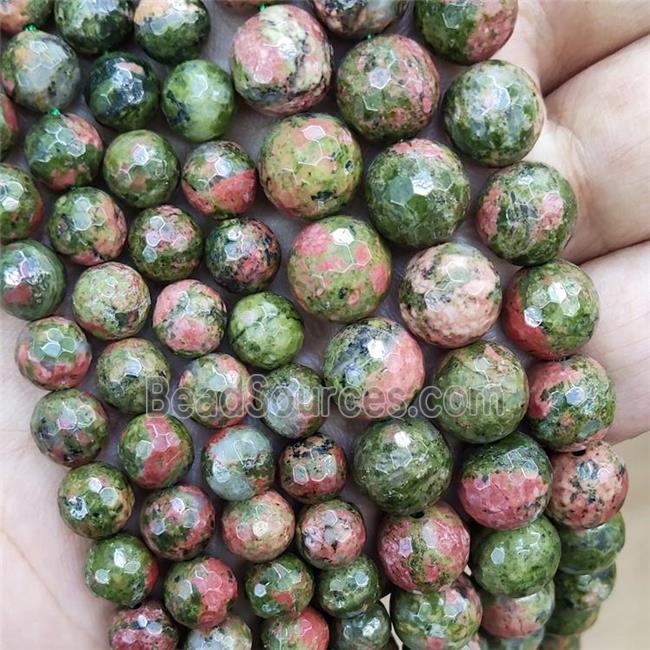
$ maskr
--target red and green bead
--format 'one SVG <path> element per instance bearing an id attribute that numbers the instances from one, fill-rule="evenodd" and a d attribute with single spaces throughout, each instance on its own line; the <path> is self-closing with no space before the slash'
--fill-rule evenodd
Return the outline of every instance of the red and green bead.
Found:
<path id="1" fill-rule="evenodd" d="M 363 0 L 351 3 L 346 0 L 312 0 L 312 5 L 320 21 L 332 32 L 340 37 L 353 40 L 359 40 L 368 36 L 377 34 L 382 32 L 402 17 L 407 9 L 408 3 L 404 0 Z"/>
<path id="2" fill-rule="evenodd" d="M 124 475 L 116 468 L 103 462 L 93 462 L 70 470 L 64 477 L 59 486 L 57 499 L 59 512 L 65 524 L 79 535 L 93 539 L 103 539 L 118 533 L 126 524 L 131 515 L 135 500 L 133 491 Z"/>
<path id="3" fill-rule="evenodd" d="M 581 648 L 580 635 L 562 635 L 554 634 L 550 632 L 545 632 L 541 645 L 539 647 L 540 650 L 580 650 Z"/>
<path id="4" fill-rule="evenodd" d="M 322 615 L 312 607 L 307 607 L 298 616 L 292 615 L 287 615 L 265 620 L 262 625 L 261 638 L 265 650 L 328 650 L 330 634 L 328 624 Z"/>
<path id="5" fill-rule="evenodd" d="M 479 646 L 479 650 L 483 648 L 487 648 L 487 650 L 538 650 L 545 633 L 543 628 L 529 635 L 509 639 L 496 637 L 483 632 L 480 638 L 484 645 Z"/>
<path id="6" fill-rule="evenodd" d="M 390 650 L 391 632 L 391 623 L 390 618 L 384 606 L 380 601 L 371 605 L 363 612 L 351 617 L 333 619 L 331 627 L 331 647 L 335 650 Z"/>
<path id="7" fill-rule="evenodd" d="M 5 158 L 17 142 L 20 134 L 20 132 L 17 115 L 14 107 L 11 101 L 0 87 L 0 161 Z M 2 229 L 0 226 L 0 235 Z M 0 176 L 0 183 L 2 182 Z M 2 220 L 0 218 L 0 225 Z"/>
<path id="8" fill-rule="evenodd" d="M 44 211 L 44 204 L 40 193 L 32 178 L 25 172 L 19 168 L 4 164 L 0 164 L 0 241 L 5 244 L 33 236 L 42 219 Z M 0 143 L 6 144 L 7 140 L 0 126 Z M 0 108 L 1 106 L 4 95 L 0 95 Z"/>
<path id="9" fill-rule="evenodd" d="M 160 603 L 154 600 L 147 600 L 134 609 L 127 608 L 119 609 L 112 617 L 108 635 L 110 650 L 176 650 L 179 639 L 179 633 L 171 619 Z"/>
<path id="10" fill-rule="evenodd" d="M 589 608 L 585 609 L 577 609 L 558 599 L 558 601 L 552 615 L 547 624 L 546 629 L 549 633 L 558 634 L 564 636 L 571 636 L 581 634 L 592 627 L 597 621 L 600 611 L 600 607 Z"/>
<path id="11" fill-rule="evenodd" d="M 223 622 L 206 630 L 195 629 L 190 630 L 182 650 L 217 650 L 224 648 L 231 650 L 252 650 L 253 644 L 253 638 L 251 630 L 244 620 L 233 614 L 229 614 Z"/>
<path id="12" fill-rule="evenodd" d="M 34 25 L 40 27 L 46 23 L 52 11 L 53 0 L 6 0 L 0 4 L 0 28 L 6 35 L 13 35 L 18 33 L 29 25 Z"/>
<path id="13" fill-rule="evenodd" d="M 567 606 L 579 610 L 590 609 L 599 607 L 609 598 L 613 590 L 616 578 L 616 564 L 611 564 L 610 566 L 598 572 L 582 574 L 570 574 L 560 570 L 555 577 L 555 589 L 560 606 Z"/>
<path id="14" fill-rule="evenodd" d="M 303 309 L 310 314 L 334 322 L 351 322 L 370 315 L 380 304 L 388 292 L 391 278 L 391 254 L 377 233 L 366 223 L 358 219 L 345 216 L 332 216 L 306 227 L 295 240 L 289 256 L 287 270 L 289 285 L 292 292 Z"/>

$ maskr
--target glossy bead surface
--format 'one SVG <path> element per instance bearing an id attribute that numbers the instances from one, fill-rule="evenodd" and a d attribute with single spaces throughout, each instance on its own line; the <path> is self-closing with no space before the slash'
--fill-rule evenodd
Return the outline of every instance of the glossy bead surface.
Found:
<path id="1" fill-rule="evenodd" d="M 358 40 L 367 36 L 380 33 L 401 18 L 407 9 L 408 3 L 403 0 L 363 0 L 355 2 L 350 2 L 346 0 L 311 0 L 312 5 L 318 17 L 331 32 L 341 37 L 354 40 Z"/>
<path id="2" fill-rule="evenodd" d="M 560 570 L 555 577 L 555 584 L 556 596 L 560 607 L 566 606 L 581 610 L 599 607 L 609 598 L 614 588 L 616 577 L 616 565 L 614 564 L 598 572 L 583 574 L 570 574 Z"/>
<path id="3" fill-rule="evenodd" d="M 219 346 L 225 331 L 227 316 L 226 307 L 218 291 L 196 280 L 188 279 L 168 285 L 161 291 L 157 299 L 152 319 L 154 331 L 161 342 L 177 355 L 190 358 L 198 357 L 213 351 Z"/>
<path id="4" fill-rule="evenodd" d="M 332 75 L 332 49 L 321 26 L 309 13 L 297 6 L 284 5 L 268 7 L 250 18 L 235 32 L 230 58 L 230 65 L 236 90 L 255 110 L 272 115 L 281 116 L 306 111 L 321 101 L 328 89 Z"/>
<path id="5" fill-rule="evenodd" d="M 323 433 L 318 433 L 287 445 L 282 453 L 278 462 L 278 475 L 280 484 L 285 492 L 300 502 L 310 504 L 321 502 L 337 496 L 343 488 L 347 479 L 347 466 L 344 450 L 333 440 Z"/>
<path id="6" fill-rule="evenodd" d="M 169 616 L 160 603 L 154 600 L 147 600 L 135 609 L 124 608 L 117 611 L 112 617 L 108 634 L 109 643 L 111 650 L 176 650 L 179 638 L 178 631 Z"/>
<path id="7" fill-rule="evenodd" d="M 125 526 L 131 515 L 135 499 L 134 493 L 125 477 L 117 468 L 102 462 L 94 462 L 70 470 L 64 477 L 59 486 L 57 498 L 60 516 L 69 528 L 78 534 L 91 539 L 102 539 L 115 534 Z"/>
<path id="8" fill-rule="evenodd" d="M 103 176 L 112 193 L 132 207 L 139 208 L 147 208 L 166 202 L 171 196 L 177 184 L 179 176 L 179 163 L 171 146 L 163 137 L 151 131 L 137 130 L 120 135 L 112 141 L 106 152 L 103 165 Z"/>
<path id="9" fill-rule="evenodd" d="M 458 478 L 457 493 L 465 511 L 479 524 L 492 529 L 507 530 L 521 527 L 534 520 L 543 513 L 551 496 L 552 468 L 550 462 L 542 448 L 531 438 L 521 432 L 515 432 L 499 441 L 470 448 L 464 454 Z"/>
<path id="10" fill-rule="evenodd" d="M 0 164 L 0 241 L 7 243 L 17 240 L 24 239 L 33 235 L 42 219 L 44 208 L 42 197 L 32 178 L 21 169 L 5 164 Z M 0 142 L 6 144 L 5 137 L 0 128 Z M 0 102 L 4 96 L 0 95 Z"/>
<path id="11" fill-rule="evenodd" d="M 255 198 L 257 187 L 257 176 L 254 162 L 238 143 L 226 141 L 214 141 L 202 144 L 191 151 L 185 160 L 182 171 L 181 185 L 186 198 L 192 207 L 201 214 L 219 219 L 241 215 L 249 209 Z"/>
<path id="12" fill-rule="evenodd" d="M 104 191 L 90 187 L 74 188 L 58 198 L 54 205 L 48 221 L 48 232 L 52 245 L 58 253 L 69 257 L 71 261 L 84 266 L 92 266 L 117 258 L 121 253 L 126 240 L 127 228 L 124 214 L 115 201 Z"/>
<path id="13" fill-rule="evenodd" d="M 35 30 L 26 30 L 17 34 L 6 44 L 0 60 L 0 72 L 4 88 L 8 96 L 19 105 L 36 112 L 44 113 L 52 109 L 62 109 L 72 102 L 78 92 L 81 78 L 79 62 L 73 50 L 58 36 Z"/>
<path id="14" fill-rule="evenodd" d="M 483 631 L 480 638 L 484 646 L 479 646 L 479 650 L 486 647 L 490 650 L 538 650 L 545 633 L 543 628 L 531 634 L 526 636 L 509 639 L 505 639 L 493 636 Z"/>
<path id="15" fill-rule="evenodd" d="M 132 481 L 141 487 L 149 490 L 167 487 L 177 482 L 190 468 L 194 459 L 193 441 L 188 431 L 181 421 L 170 415 L 146 413 L 132 419 L 120 434 L 117 449 L 121 465 Z"/>
<path id="16" fill-rule="evenodd" d="M 330 636 L 328 624 L 324 618 L 313 607 L 308 607 L 297 616 L 283 616 L 264 621 L 262 625 L 261 638 L 265 650 L 285 650 L 289 648 L 293 650 L 328 650 Z"/>
<path id="17" fill-rule="evenodd" d="M 413 514 L 421 511 L 428 504 L 437 501 L 451 481 L 452 469 L 452 457 L 450 449 L 442 435 L 423 418 L 405 418 L 385 420 L 372 425 L 356 440 L 353 459 L 353 476 L 359 486 L 383 511 L 398 514 Z"/>
<path id="18" fill-rule="evenodd" d="M 145 412 L 154 399 L 160 399 L 168 389 L 171 377 L 171 371 L 169 365 L 164 357 L 153 344 L 146 340 L 138 338 L 130 338 L 110 344 L 104 349 L 97 362 L 96 369 L 96 382 L 99 395 L 102 399 L 124 413 L 137 414 Z"/>
<path id="19" fill-rule="evenodd" d="M 370 315 L 380 304 L 389 290 L 391 275 L 391 254 L 376 232 L 360 219 L 344 216 L 332 216 L 310 225 L 301 231 L 294 241 L 287 264 L 287 272 L 290 289 L 300 305 L 309 314 L 334 322 L 351 322 Z"/>
<path id="20" fill-rule="evenodd" d="M 207 238 L 205 255 L 206 265 L 214 280 L 229 291 L 239 294 L 249 294 L 264 290 L 273 280 L 279 270 L 281 258 L 280 244 L 274 232 L 264 223 L 255 219 L 227 219 L 218 223 Z"/>
<path id="21" fill-rule="evenodd" d="M 220 650 L 224 648 L 231 650 L 251 650 L 253 646 L 253 638 L 249 626 L 239 617 L 230 613 L 223 622 L 207 630 L 194 629 L 190 631 L 183 646 L 183 650 Z"/>
<path id="22" fill-rule="evenodd" d="M 169 205 L 162 205 L 142 211 L 132 222 L 129 230 L 128 243 L 129 252 L 137 268 L 150 279 L 162 282 L 174 281 L 188 277 L 196 268 L 200 262 L 203 250 L 203 235 L 198 225 L 190 215 L 177 207 Z"/>
<path id="23" fill-rule="evenodd" d="M 64 297 L 66 285 L 66 276 L 64 266 L 53 252 L 38 241 L 27 239 L 4 246 L 0 252 L 0 289 L 2 309 L 13 316 L 25 320 L 35 320 L 49 315 L 56 310 Z"/>
<path id="24" fill-rule="evenodd" d="M 366 198 L 372 222 L 382 235 L 394 242 L 406 246 L 420 248 L 440 243 L 451 237 L 465 217 L 470 199 L 470 182 L 459 158 L 450 149 L 439 143 L 425 139 L 413 139 L 396 143 L 383 151 L 374 159 L 366 175 Z"/>
<path id="25" fill-rule="evenodd" d="M 15 109 L 11 101 L 0 87 L 0 160 L 4 159 L 16 143 L 20 135 L 20 131 L 17 117 Z M 2 236 L 2 219 L 0 219 L 0 236 Z"/>
<path id="26" fill-rule="evenodd" d="M 201 59 L 182 62 L 172 70 L 163 85 L 161 107 L 169 125 L 173 130 L 192 142 L 204 142 L 221 136 L 228 128 L 235 109 L 235 94 L 228 74 L 213 62 Z"/>
<path id="27" fill-rule="evenodd" d="M 363 137 L 373 142 L 391 142 L 412 137 L 429 123 L 439 101 L 440 91 L 438 73 L 429 53 L 411 38 L 396 33 L 363 41 L 348 52 L 341 63 L 338 71 L 336 92 L 338 106 L 346 122 Z"/>
<path id="28" fill-rule="evenodd" d="M 31 24 L 40 27 L 46 23 L 52 10 L 53 0 L 8 0 L 0 4 L 0 29 L 6 34 L 11 35 L 19 33 L 22 29 Z"/>
<path id="29" fill-rule="evenodd" d="M 230 501 L 244 501 L 267 491 L 273 483 L 275 466 L 271 445 L 267 437 L 260 430 L 248 425 L 240 425 L 223 428 L 217 431 L 208 439 L 202 453 L 201 464 L 202 476 L 218 497 Z"/>
<path id="30" fill-rule="evenodd" d="M 72 296 L 72 306 L 76 321 L 87 331 L 101 340 L 115 340 L 132 336 L 141 330 L 149 313 L 151 303 L 149 289 L 140 274 L 129 266 L 116 262 L 108 262 L 91 268 L 83 272 L 77 281 Z"/>
<path id="31" fill-rule="evenodd" d="M 546 628 L 550 633 L 559 634 L 566 636 L 581 634 L 593 626 L 596 622 L 600 611 L 600 607 L 589 608 L 585 609 L 577 609 L 561 601 L 556 606 L 551 617 L 548 622 Z"/>
<path id="32" fill-rule="evenodd" d="M 150 494 L 143 503 L 140 515 L 140 531 L 145 542 L 155 554 L 166 559 L 177 561 L 187 560 L 201 553 L 214 534 L 215 524 L 215 510 L 207 495 L 194 485 L 178 484 Z"/>
<path id="33" fill-rule="evenodd" d="M 160 83 L 153 69 L 146 60 L 126 52 L 108 52 L 95 60 L 90 69 L 84 92 L 87 106 L 97 121 L 104 125 L 119 131 L 129 131 L 133 129 L 141 129 L 149 124 L 158 107 L 160 91 Z"/>
<path id="34" fill-rule="evenodd" d="M 44 115 L 30 128 L 25 137 L 24 150 L 27 163 L 33 175 L 53 191 L 62 191 L 72 187 L 87 185 L 92 182 L 98 173 L 104 150 L 103 143 L 95 127 L 80 116 L 71 113 L 55 115 L 51 114 Z"/>
<path id="35" fill-rule="evenodd" d="M 362 613 L 352 617 L 335 619 L 331 625 L 332 645 L 333 650 L 390 650 L 389 642 L 391 637 L 391 625 L 390 618 L 382 603 L 378 602 L 371 605 Z"/>
<path id="36" fill-rule="evenodd" d="M 82 382 L 92 362 L 92 352 L 85 335 L 75 322 L 59 316 L 53 316 L 31 322 L 22 330 L 17 339 L 15 351 L 15 360 L 21 375 L 38 387 L 48 390 L 59 390 L 73 387 Z"/>
<path id="37" fill-rule="evenodd" d="M 336 334 L 329 343 L 323 355 L 323 373 L 325 384 L 333 387 L 338 407 L 351 415 L 359 415 L 364 418 L 379 419 L 398 414 L 402 415 L 424 383 L 424 365 L 422 353 L 418 344 L 401 325 L 392 320 L 375 317 L 346 326 Z"/>
<path id="38" fill-rule="evenodd" d="M 259 179 L 267 198 L 281 211 L 289 216 L 315 220 L 336 212 L 351 199 L 361 179 L 362 169 L 362 156 L 361 149 L 351 133 L 339 119 L 325 114 L 305 114 L 291 117 L 278 122 L 271 127 L 264 140 L 258 161 Z"/>
<path id="39" fill-rule="evenodd" d="M 400 313 L 409 329 L 428 343 L 442 347 L 454 348 L 469 344 L 487 332 L 495 322 L 499 314 L 502 298 L 500 278 L 492 262 L 477 249 L 462 243 L 448 242 L 419 252 L 409 261 L 399 288 Z"/>

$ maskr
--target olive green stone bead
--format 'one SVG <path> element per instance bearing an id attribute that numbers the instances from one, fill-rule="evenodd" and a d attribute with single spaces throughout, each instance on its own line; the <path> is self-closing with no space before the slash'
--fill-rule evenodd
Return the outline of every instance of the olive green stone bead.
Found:
<path id="1" fill-rule="evenodd" d="M 30 175 L 18 168 L 4 164 L 0 164 L 0 241 L 4 243 L 27 238 L 34 234 L 43 216 L 44 206 L 40 192 Z M 0 143 L 3 142 L 3 135 L 0 129 Z"/>
<path id="2" fill-rule="evenodd" d="M 560 606 L 564 605 L 578 609 L 588 609 L 599 607 L 611 596 L 616 580 L 616 564 L 612 565 L 598 572 L 582 574 L 570 574 L 559 570 L 555 577 L 555 585 L 557 600 Z"/>
<path id="3" fill-rule="evenodd" d="M 333 621 L 331 627 L 331 646 L 333 650 L 386 650 L 391 639 L 391 624 L 389 615 L 381 602 L 376 602 L 362 613 L 348 618 L 338 618 Z"/>
<path id="4" fill-rule="evenodd" d="M 597 621 L 600 611 L 600 606 L 586 609 L 578 609 L 560 600 L 556 605 L 553 613 L 546 626 L 546 630 L 551 633 L 567 636 L 581 634 L 593 626 Z"/>

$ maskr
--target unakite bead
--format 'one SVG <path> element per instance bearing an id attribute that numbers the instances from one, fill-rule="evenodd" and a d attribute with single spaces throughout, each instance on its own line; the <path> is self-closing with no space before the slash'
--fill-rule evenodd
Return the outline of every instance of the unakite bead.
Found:
<path id="1" fill-rule="evenodd" d="M 307 607 L 298 616 L 292 615 L 287 615 L 265 620 L 262 625 L 261 638 L 265 650 L 285 650 L 289 648 L 293 650 L 328 650 L 330 633 L 326 620 L 313 607 Z"/>
<path id="2" fill-rule="evenodd" d="M 43 216 L 44 206 L 40 192 L 31 177 L 21 169 L 5 164 L 0 164 L 0 241 L 7 243 L 32 236 L 37 228 Z M 4 142 L 3 136 L 0 130 L 0 142 Z"/>
<path id="3" fill-rule="evenodd" d="M 158 575 L 158 566 L 153 556 L 139 539 L 129 534 L 120 533 L 106 539 L 94 542 L 88 551 L 84 569 L 85 581 L 90 590 L 97 596 L 128 607 L 133 607 L 145 599 L 152 591 Z"/>
<path id="4" fill-rule="evenodd" d="M 485 644 L 481 648 L 485 647 L 489 650 L 538 650 L 541 642 L 544 636 L 544 630 L 540 629 L 533 633 L 525 636 L 506 639 L 493 636 L 483 632 L 481 636 L 481 641 Z"/>
<path id="5" fill-rule="evenodd" d="M 97 121 L 104 125 L 120 131 L 126 131 L 143 128 L 149 124 L 158 107 L 160 88 L 159 80 L 149 63 L 141 58 L 126 52 L 109 52 L 96 59 L 89 71 L 85 91 L 85 98 L 89 109 Z"/>
<path id="6" fill-rule="evenodd" d="M 331 631 L 332 638 L 331 642 L 333 650 L 386 650 L 390 648 L 389 643 L 391 636 L 391 624 L 389 616 L 381 602 L 376 602 L 362 613 L 348 618 L 337 618 L 332 622 Z"/>
<path id="7" fill-rule="evenodd" d="M 550 632 L 546 632 L 543 637 L 542 644 L 539 646 L 540 650 L 580 650 L 581 646 L 580 635 L 562 635 L 554 634 Z"/>
<path id="8" fill-rule="evenodd" d="M 163 85 L 161 107 L 169 125 L 175 131 L 192 142 L 202 142 L 220 137 L 227 129 L 235 110 L 235 96 L 229 76 L 216 64 L 207 60 L 198 59 L 184 62 L 175 67 L 166 79 Z"/>
<path id="9" fill-rule="evenodd" d="M 551 633 L 567 636 L 581 634 L 593 626 L 597 621 L 600 611 L 600 606 L 584 609 L 577 609 L 561 601 L 557 603 L 552 615 L 546 626 L 546 630 Z"/>
<path id="10" fill-rule="evenodd" d="M 135 499 L 134 493 L 125 477 L 117 468 L 102 462 L 94 462 L 70 470 L 64 477 L 59 486 L 58 493 L 58 508 L 63 521 L 77 534 L 93 539 L 102 539 L 115 534 L 125 526 L 131 514 Z"/>
<path id="11" fill-rule="evenodd" d="M 11 101 L 0 88 L 0 160 L 4 159 L 16 143 L 20 133 L 16 112 Z"/>
<path id="12" fill-rule="evenodd" d="M 34 320 L 48 316 L 57 309 L 65 294 L 66 278 L 64 266 L 53 252 L 38 241 L 27 239 L 4 246 L 0 252 L 0 282 L 1 304 L 3 310 L 15 317 L 25 320 Z"/>
<path id="13" fill-rule="evenodd" d="M 555 577 L 556 598 L 560 606 L 566 606 L 580 610 L 598 607 L 608 599 L 613 591 L 616 578 L 616 564 L 611 564 L 610 566 L 598 572 L 582 574 L 572 574 L 559 570 Z"/>
<path id="14" fill-rule="evenodd" d="M 177 650 L 179 636 L 178 631 L 169 616 L 160 603 L 154 600 L 147 600 L 135 609 L 126 608 L 118 610 L 112 617 L 108 636 L 111 650 L 133 650 L 134 646 L 154 650 Z"/>
<path id="15" fill-rule="evenodd" d="M 382 32 L 402 17 L 407 8 L 408 4 L 405 0 L 362 0 L 358 2 L 350 2 L 346 0 L 312 0 L 312 5 L 318 17 L 331 32 L 341 37 L 354 40 L 358 40 L 364 37 Z"/>
<path id="16" fill-rule="evenodd" d="M 303 319 L 292 303 L 281 295 L 270 292 L 261 292 L 244 297 L 233 307 L 227 328 L 228 340 L 236 355 L 244 362 L 257 367 L 269 370 L 276 368 L 292 360 L 302 347 L 304 336 Z"/>
<path id="17" fill-rule="evenodd" d="M 239 617 L 230 613 L 223 622 L 207 630 L 194 629 L 190 631 L 183 646 L 183 650 L 219 650 L 223 648 L 230 648 L 234 650 L 251 650 L 253 646 L 253 637 L 249 626 Z"/>
<path id="18" fill-rule="evenodd" d="M 33 25 L 40 27 L 46 23 L 52 10 L 53 0 L 7 0 L 4 2 L 0 3 L 0 29 L 6 34 L 11 35 L 16 34 L 29 25 Z"/>

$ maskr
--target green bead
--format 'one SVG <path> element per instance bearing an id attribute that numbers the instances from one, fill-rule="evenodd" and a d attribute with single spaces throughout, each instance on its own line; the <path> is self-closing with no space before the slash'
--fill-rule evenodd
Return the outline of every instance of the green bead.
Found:
<path id="1" fill-rule="evenodd" d="M 2 30 L 5 34 L 10 35 L 16 34 L 22 30 L 34 29 L 37 27 L 41 27 L 48 21 L 52 8 L 53 0 L 10 0 L 3 4 L 2 13 Z"/>
<path id="2" fill-rule="evenodd" d="M 600 611 L 600 606 L 584 609 L 578 609 L 563 601 L 558 601 L 553 613 L 546 626 L 546 630 L 551 633 L 566 636 L 581 634 L 593 626 L 597 621 Z"/>
<path id="3" fill-rule="evenodd" d="M 0 164 L 0 241 L 7 243 L 16 240 L 24 239 L 33 235 L 43 217 L 44 205 L 40 192 L 31 177 L 21 169 L 5 164 Z M 0 143 L 4 140 L 0 130 Z"/>
<path id="4" fill-rule="evenodd" d="M 0 160 L 4 159 L 17 142 L 20 134 L 18 121 L 15 109 L 11 101 L 0 87 Z M 0 218 L 0 235 L 2 227 L 2 221 Z"/>
<path id="5" fill-rule="evenodd" d="M 196 629 L 190 631 L 183 646 L 183 650 L 218 650 L 222 649 L 241 650 L 251 650 L 253 643 L 252 633 L 248 625 L 240 617 L 230 613 L 223 622 L 206 631 Z"/>
<path id="6" fill-rule="evenodd" d="M 616 564 L 612 565 L 598 572 L 583 574 L 570 574 L 560 570 L 555 577 L 555 586 L 557 600 L 560 606 L 565 606 L 580 610 L 585 609 L 592 609 L 600 606 L 609 598 L 613 590 L 616 578 Z"/>
<path id="7" fill-rule="evenodd" d="M 352 617 L 335 619 L 332 623 L 331 630 L 331 647 L 335 650 L 387 650 L 391 635 L 391 624 L 389 615 L 380 601 L 371 606 L 362 613 Z"/>

